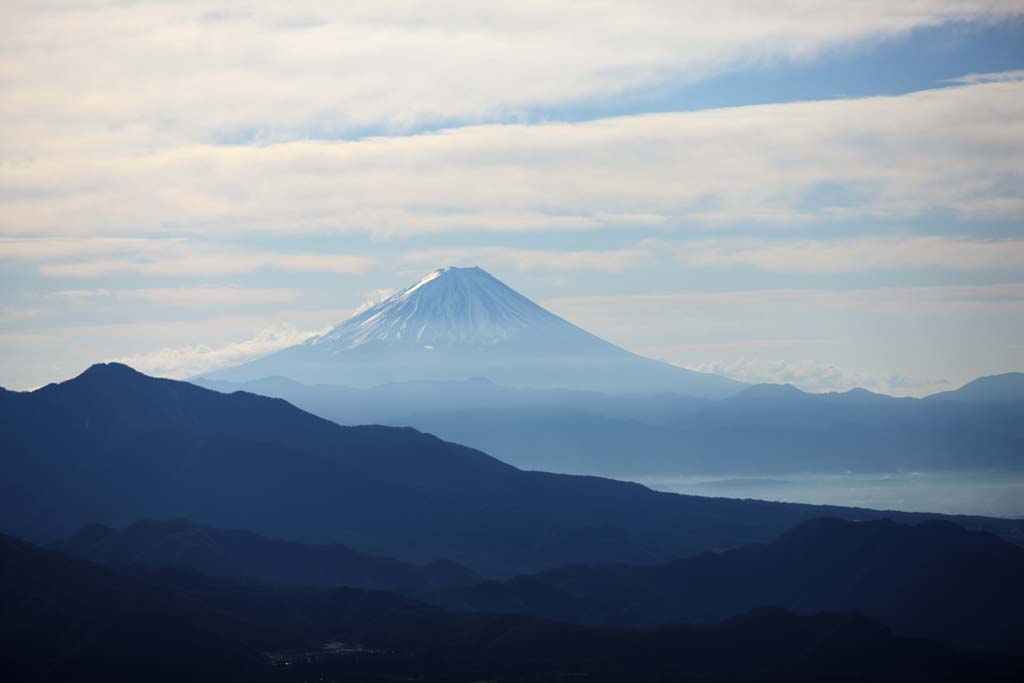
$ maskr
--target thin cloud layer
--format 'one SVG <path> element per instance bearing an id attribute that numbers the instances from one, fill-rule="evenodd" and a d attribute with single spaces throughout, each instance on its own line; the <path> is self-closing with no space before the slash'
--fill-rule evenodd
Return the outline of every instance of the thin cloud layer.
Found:
<path id="1" fill-rule="evenodd" d="M 694 241 L 678 247 L 679 261 L 690 266 L 745 265 L 778 272 L 819 273 L 862 271 L 877 269 L 900 269 L 933 267 L 967 271 L 1024 268 L 1024 240 L 991 240 L 983 241 L 947 236 L 925 236 L 905 238 L 889 238 L 873 237 L 848 240 L 808 240 L 771 242 L 741 239 Z"/>
<path id="2" fill-rule="evenodd" d="M 174 378 L 187 378 L 218 368 L 245 362 L 301 342 L 317 334 L 326 332 L 328 328 L 317 330 L 300 330 L 288 325 L 280 325 L 259 331 L 253 338 L 231 343 L 213 348 L 202 345 L 186 345 L 158 349 L 144 353 L 110 359 L 128 365 L 148 374 Z"/>
<path id="3" fill-rule="evenodd" d="M 693 82 L 741 65 L 810 60 L 826 50 L 905 35 L 914 30 L 954 22 L 998 20 L 1024 12 L 1020 1 L 919 0 L 913 3 L 814 1 L 797 0 L 782 3 L 720 2 L 531 2 L 483 4 L 469 0 L 394 3 L 234 2 L 224 9 L 193 0 L 137 2 L 45 3 L 17 0 L 4 3 L 0 15 L 4 41 L 0 41 L 7 96 L 3 109 L 9 144 L 24 152 L 28 145 L 17 137 L 34 131 L 57 135 L 44 143 L 89 148 L 114 135 L 124 144 L 175 146 L 183 140 L 229 143 L 336 136 L 362 130 L 391 131 L 453 121 L 472 122 L 528 115 L 531 111 L 647 91 L 664 84 Z"/>
<path id="4" fill-rule="evenodd" d="M 276 304 L 292 302 L 302 296 L 298 290 L 284 288 L 264 289 L 233 287 L 177 287 L 173 288 L 153 288 L 118 290 L 97 289 L 93 290 L 64 290 L 53 292 L 54 296 L 73 301 L 86 301 L 109 300 L 113 302 L 145 302 L 176 306 L 193 307 L 218 306 L 228 305 L 235 306 L 258 304 Z"/>
<path id="5" fill-rule="evenodd" d="M 962 220 L 1014 217 L 1024 205 L 1019 178 L 1024 177 L 1024 81 L 943 88 L 893 97 L 821 101 L 615 118 L 577 124 L 499 125 L 462 128 L 439 133 L 352 142 L 296 142 L 257 147 L 188 146 L 170 151 L 92 160 L 65 154 L 61 158 L 6 164 L 0 178 L 8 189 L 0 230 L 10 235 L 174 233 L 179 236 L 252 233 L 309 234 L 360 232 L 381 235 L 410 235 L 474 229 L 478 231 L 590 230 L 636 226 L 649 230 L 652 216 L 661 217 L 660 227 L 758 226 L 776 228 L 859 219 L 907 219 L 943 211 Z"/>

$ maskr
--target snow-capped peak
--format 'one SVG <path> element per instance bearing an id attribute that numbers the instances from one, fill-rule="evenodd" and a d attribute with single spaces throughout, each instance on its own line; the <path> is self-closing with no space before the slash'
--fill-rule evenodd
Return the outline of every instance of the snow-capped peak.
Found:
<path id="1" fill-rule="evenodd" d="M 428 349 L 459 345 L 488 346 L 554 328 L 573 326 L 519 294 L 479 267 L 462 268 L 446 267 L 435 271 L 385 300 L 361 312 L 325 334 L 309 340 L 308 345 L 328 344 L 339 351 L 373 343 L 388 345 L 413 345 Z"/>
<path id="2" fill-rule="evenodd" d="M 485 377 L 500 385 L 624 392 L 677 391 L 716 398 L 734 394 L 743 386 L 729 379 L 697 373 L 638 356 L 595 336 L 535 304 L 478 267 L 462 268 L 451 267 L 436 270 L 409 287 L 366 309 L 326 333 L 246 364 L 214 373 L 213 378 L 244 381 L 272 376 L 288 377 L 304 383 L 323 383 L 366 388 L 390 382 L 464 380 L 471 377 Z"/>

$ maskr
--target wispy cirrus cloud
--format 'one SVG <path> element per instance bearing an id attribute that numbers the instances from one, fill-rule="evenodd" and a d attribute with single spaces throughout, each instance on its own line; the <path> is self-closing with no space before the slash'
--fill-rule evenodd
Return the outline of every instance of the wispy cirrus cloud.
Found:
<path id="1" fill-rule="evenodd" d="M 0 183 L 15 189 L 4 198 L 0 234 L 167 234 L 190 237 L 260 233 L 309 234 L 360 232 L 387 237 L 474 229 L 481 231 L 591 230 L 630 226 L 674 228 L 740 225 L 757 228 L 864 218 L 903 219 L 943 210 L 960 219 L 1016 217 L 1024 199 L 1016 179 L 1024 173 L 1024 81 L 1010 81 L 938 89 L 890 97 L 804 102 L 621 117 L 588 122 L 473 126 L 435 133 L 354 141 L 303 141 L 245 147 L 194 144 L 137 154 L 121 151 L 100 159 L 69 155 L 8 164 L 0 172 Z"/>
<path id="2" fill-rule="evenodd" d="M 340 254 L 318 253 L 301 253 L 297 254 L 277 253 L 243 252 L 234 254 L 181 256 L 143 260 L 100 260 L 63 263 L 44 263 L 37 268 L 42 275 L 71 278 L 97 278 L 115 274 L 130 273 L 149 276 L 207 276 L 212 274 L 229 275 L 264 269 L 295 271 L 343 273 L 361 273 L 369 269 L 374 262 L 371 257 Z"/>
<path id="3" fill-rule="evenodd" d="M 126 273 L 153 276 L 181 276 L 228 275 L 267 269 L 306 272 L 363 273 L 375 264 L 375 258 L 365 254 L 250 250 L 243 247 L 225 245 L 195 237 L 189 238 L 135 237 L 131 238 L 74 236 L 54 237 L 0 237 L 0 261 L 33 263 L 41 275 L 58 277 L 93 278 Z"/>
<path id="4" fill-rule="evenodd" d="M 142 353 L 110 359 L 127 364 L 147 374 L 177 378 L 186 378 L 218 368 L 238 364 L 299 343 L 317 334 L 325 332 L 330 328 L 311 330 L 302 330 L 289 325 L 277 325 L 259 331 L 251 338 L 215 347 L 194 344 L 162 348 Z"/>
<path id="5" fill-rule="evenodd" d="M 1024 268 L 1024 241 L 1012 239 L 996 240 L 981 240 L 951 236 L 919 236 L 915 237 L 862 237 L 853 239 L 785 240 L 768 241 L 752 239 L 703 240 L 685 243 L 676 248 L 681 263 L 693 266 L 724 265 L 748 265 L 772 271 L 794 273 L 824 273 L 881 269 L 901 269 L 935 267 L 966 271 L 1008 268 Z"/>
<path id="6" fill-rule="evenodd" d="M 638 267 L 653 256 L 653 252 L 640 244 L 633 248 L 598 250 L 521 249 L 502 247 L 456 248 L 448 249 L 430 249 L 406 252 L 400 256 L 400 262 L 430 267 L 440 264 L 479 265 L 504 270 L 525 271 L 579 271 L 618 272 Z"/>
<path id="7" fill-rule="evenodd" d="M 352 308 L 292 309 L 278 305 L 267 311 L 240 312 L 228 306 L 226 311 L 214 312 L 206 308 L 175 311 L 186 315 L 162 316 L 163 307 L 140 301 L 132 308 L 117 306 L 121 314 L 113 318 L 93 318 L 71 322 L 59 318 L 44 325 L 24 330 L 0 332 L 0 342 L 7 365 L 0 385 L 8 388 L 27 389 L 53 379 L 63 379 L 77 374 L 93 363 L 103 360 L 119 360 L 168 376 L 185 377 L 218 365 L 241 362 L 299 341 L 351 316 Z"/>
<path id="8" fill-rule="evenodd" d="M 70 3 L 5 2 L 0 10 L 0 61 L 18 67 L 7 70 L 4 122 L 11 131 L 9 145 L 20 153 L 32 144 L 89 148 L 116 134 L 123 144 L 171 146 L 183 139 L 262 143 L 302 137 L 330 137 L 361 130 L 392 131 L 441 122 L 523 117 L 534 110 L 616 97 L 671 82 L 692 83 L 741 65 L 806 61 L 830 49 L 901 36 L 918 29 L 956 22 L 998 20 L 1023 13 L 1020 3 L 1003 1 L 921 0 L 905 6 L 871 0 L 855 3 L 826 0 L 763 4 L 738 1 L 672 2 L 477 3 L 470 0 L 392 4 L 359 0 L 327 4 L 299 0 L 287 4 L 242 0 L 226 11 L 213 11 L 203 2 Z M 50 139 L 32 133 L 49 131 Z"/>
<path id="9" fill-rule="evenodd" d="M 779 339 L 748 339 L 698 343 L 685 343 L 662 346 L 648 347 L 640 350 L 643 354 L 656 358 L 666 358 L 673 354 L 685 353 L 696 351 L 715 351 L 720 352 L 741 350 L 783 348 L 825 346 L 848 342 L 844 339 L 817 339 L 795 338 L 783 338 Z"/>
<path id="10" fill-rule="evenodd" d="M 553 310 L 571 318 L 611 316 L 616 313 L 648 315 L 709 309 L 717 311 L 730 310 L 734 312 L 770 310 L 778 316 L 793 311 L 847 311 L 862 310 L 874 313 L 902 315 L 928 313 L 952 315 L 966 311 L 1024 312 L 1024 283 L 988 285 L 946 285 L 868 288 L 864 289 L 762 289 L 752 290 L 671 292 L 630 295 L 561 297 L 547 300 L 545 304 Z"/>
<path id="11" fill-rule="evenodd" d="M 974 84 L 992 82 L 999 82 L 1020 80 L 1024 80 L 1024 70 L 1011 70 L 1007 71 L 982 73 L 973 73 L 945 80 L 946 82 L 958 84 Z"/>
<path id="12" fill-rule="evenodd" d="M 161 255 L 172 251 L 178 252 L 189 247 L 184 239 L 152 237 L 45 236 L 17 235 L 19 236 L 0 236 L 0 260 L 17 261 L 42 261 L 60 259 L 105 256 L 112 254 Z"/>
<path id="13" fill-rule="evenodd" d="M 53 296 L 72 301 L 93 301 L 107 299 L 116 302 L 146 302 L 177 306 L 194 307 L 255 304 L 276 304 L 293 302 L 302 296 L 300 291 L 294 289 L 280 288 L 206 287 L 202 286 L 184 287 L 126 289 L 61 290 L 53 292 Z"/>

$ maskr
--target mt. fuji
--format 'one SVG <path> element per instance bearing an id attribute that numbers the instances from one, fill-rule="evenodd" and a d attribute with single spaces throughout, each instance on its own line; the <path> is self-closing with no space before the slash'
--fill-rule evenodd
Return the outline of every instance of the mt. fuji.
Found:
<path id="1" fill-rule="evenodd" d="M 537 305 L 479 267 L 438 269 L 413 285 L 363 311 L 324 334 L 249 363 L 206 374 L 209 379 L 245 381 L 280 375 L 300 382 L 365 387 L 394 382 L 433 380 L 459 380 L 481 377 L 503 385 L 627 392 L 669 391 L 710 398 L 726 397 L 744 388 L 742 384 L 720 376 L 695 372 L 639 356 L 593 335 Z"/>

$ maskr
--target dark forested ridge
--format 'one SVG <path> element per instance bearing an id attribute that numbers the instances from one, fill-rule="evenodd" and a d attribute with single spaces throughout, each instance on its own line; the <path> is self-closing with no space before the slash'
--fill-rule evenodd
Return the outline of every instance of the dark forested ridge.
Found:
<path id="1" fill-rule="evenodd" d="M 611 566 L 562 568 L 501 583 L 490 582 L 440 593 L 433 600 L 452 609 L 527 613 L 557 619 L 599 624 L 644 625 L 678 622 L 716 622 L 762 605 L 779 605 L 803 614 L 831 610 L 864 613 L 903 634 L 939 639 L 969 647 L 1024 652 L 1024 548 L 985 532 L 970 532 L 945 521 L 929 521 L 913 526 L 882 520 L 856 523 L 833 519 L 817 519 L 802 523 L 771 542 L 647 567 Z"/>
<path id="2" fill-rule="evenodd" d="M 441 560 L 421 566 L 414 565 L 389 558 L 364 554 L 340 544 L 312 545 L 270 538 L 242 529 L 225 530 L 179 519 L 163 521 L 140 521 L 119 530 L 102 525 L 87 525 L 67 539 L 51 544 L 50 548 L 104 565 L 127 568 L 138 567 L 156 568 L 177 566 L 191 568 L 212 576 L 232 577 L 285 585 L 345 586 L 415 595 L 479 583 L 483 579 L 469 569 L 450 561 Z"/>
<path id="3" fill-rule="evenodd" d="M 863 613 L 904 635 L 930 638 L 969 648 L 1024 652 L 1024 549 L 987 532 L 971 532 L 946 521 L 927 521 L 913 526 L 885 520 L 854 522 L 825 518 L 806 521 L 770 542 L 651 566 L 607 565 L 566 567 L 501 582 L 484 580 L 451 561 L 421 567 L 359 553 L 339 545 L 317 546 L 266 538 L 247 531 L 218 529 L 182 520 L 140 522 L 119 530 L 92 525 L 51 547 L 97 563 L 122 568 L 185 567 L 213 575 L 284 585 L 346 586 L 396 592 L 457 611 L 524 614 L 572 623 L 645 627 L 676 623 L 716 623 L 771 604 L 804 614 L 832 611 Z"/>
<path id="4" fill-rule="evenodd" d="M 140 519 L 184 518 L 225 528 L 244 528 L 282 539 L 345 544 L 360 552 L 388 556 L 418 565 L 445 558 L 492 576 L 506 576 L 576 563 L 658 563 L 704 551 L 770 540 L 802 520 L 823 516 L 862 519 L 881 517 L 883 513 L 858 509 L 703 498 L 655 492 L 638 485 L 597 478 L 521 471 L 477 451 L 407 428 L 343 427 L 299 410 L 284 401 L 245 393 L 223 394 L 182 382 L 150 378 L 120 364 L 95 365 L 77 378 L 27 393 L 0 392 L 0 434 L 6 447 L 0 459 L 6 473 L 0 484 L 0 529 L 45 543 L 67 536 L 87 523 L 124 526 Z M 960 517 L 962 524 L 1020 536 L 1022 521 Z M 925 519 L 928 515 L 887 513 L 901 519 Z"/>
<path id="5" fill-rule="evenodd" d="M 0 670 L 3 680 L 293 681 L 306 680 L 382 681 L 409 678 L 422 681 L 519 680 L 561 680 L 566 674 L 589 680 L 685 681 L 786 680 L 1012 680 L 1021 673 L 1021 661 L 1008 656 L 971 653 L 934 643 L 897 637 L 872 620 L 839 612 L 800 617 L 779 608 L 757 610 L 714 626 L 669 626 L 656 629 L 616 629 L 561 624 L 525 616 L 459 615 L 391 594 L 345 588 L 329 589 L 282 588 L 207 577 L 188 570 L 118 572 L 0 535 L 0 628 L 4 634 Z"/>

